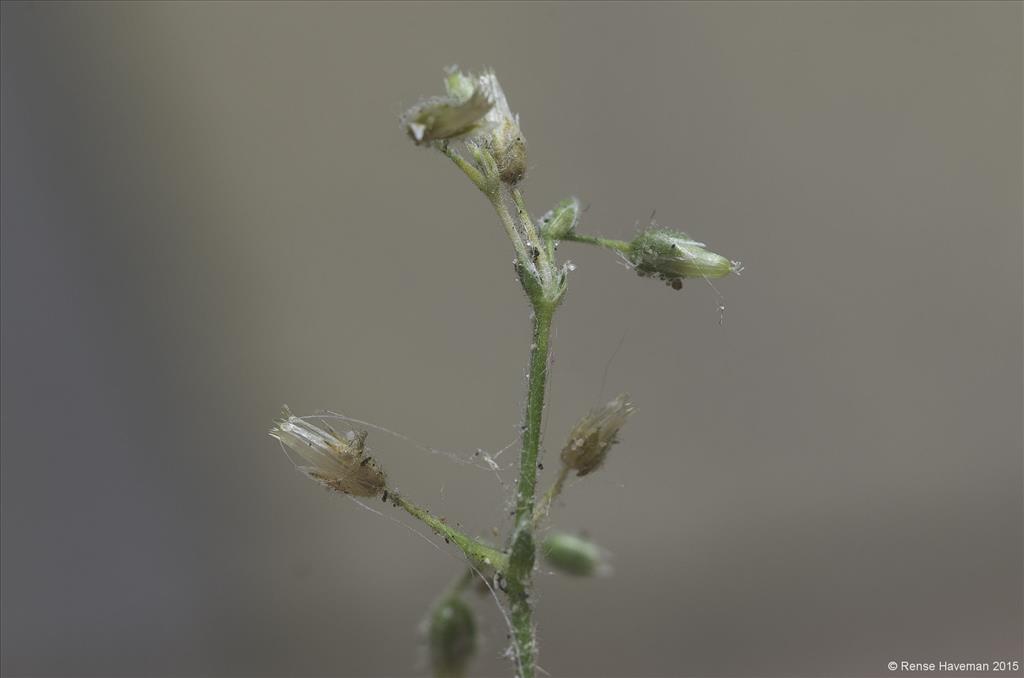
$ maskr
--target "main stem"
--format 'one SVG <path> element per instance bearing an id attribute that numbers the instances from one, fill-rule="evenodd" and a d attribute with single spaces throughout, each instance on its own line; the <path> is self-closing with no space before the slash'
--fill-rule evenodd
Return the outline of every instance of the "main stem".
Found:
<path id="1" fill-rule="evenodd" d="M 552 319 L 554 308 L 542 302 L 534 305 L 532 338 L 529 365 L 525 428 L 523 435 L 523 446 L 520 461 L 520 469 L 516 513 L 516 524 L 519 529 L 531 522 L 534 509 L 538 459 L 541 439 L 541 430 L 546 390 L 547 370 L 550 352 L 550 338 Z"/>
<path id="2" fill-rule="evenodd" d="M 538 462 L 550 350 L 550 336 L 554 305 L 544 300 L 531 299 L 533 310 L 533 330 L 530 354 L 525 424 L 517 490 L 516 523 L 509 550 L 509 566 L 507 576 L 507 593 L 511 606 L 510 620 L 512 624 L 519 678 L 533 678 L 535 670 L 536 648 L 532 601 L 530 595 L 535 554 L 533 535 L 533 520 Z"/>
<path id="3" fill-rule="evenodd" d="M 509 600 L 514 650 L 519 678 L 535 678 L 536 647 L 532 605 L 530 594 L 536 549 L 533 538 L 536 485 L 549 357 L 552 317 L 563 290 L 557 289 L 557 273 L 553 259 L 553 244 L 541 243 L 520 191 L 501 184 L 495 160 L 485 148 L 470 145 L 477 166 L 472 165 L 446 143 L 440 148 L 488 198 L 498 215 L 516 251 L 520 278 L 533 310 L 533 328 L 529 364 L 527 399 L 517 491 L 514 531 L 509 542 L 507 567 L 504 571 L 504 589 Z M 508 196 L 514 201 L 519 219 L 518 228 L 506 205 Z"/>

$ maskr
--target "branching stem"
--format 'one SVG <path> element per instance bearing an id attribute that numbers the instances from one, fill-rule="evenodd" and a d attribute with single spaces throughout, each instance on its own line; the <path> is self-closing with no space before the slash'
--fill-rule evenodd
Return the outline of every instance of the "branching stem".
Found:
<path id="1" fill-rule="evenodd" d="M 507 234 L 512 242 L 521 266 L 534 267 L 526 246 L 499 191 L 498 193 L 492 196 L 488 196 L 505 229 Z"/>
<path id="2" fill-rule="evenodd" d="M 532 339 L 529 359 L 527 395 L 515 512 L 515 528 L 509 542 L 507 553 L 499 554 L 460 533 L 453 535 L 451 529 L 423 510 L 398 497 L 401 506 L 461 547 L 471 560 L 481 558 L 481 548 L 488 549 L 486 556 L 494 566 L 499 555 L 504 559 L 498 569 L 504 575 L 505 589 L 510 605 L 513 642 L 519 678 L 535 678 L 536 645 L 532 602 L 530 596 L 536 548 L 534 542 L 537 467 L 540 450 L 553 315 L 564 290 L 562 277 L 554 262 L 552 242 L 542 242 L 526 207 L 522 193 L 518 188 L 501 182 L 494 158 L 487 149 L 470 144 L 474 164 L 446 145 L 439 147 L 473 182 L 489 199 L 515 249 L 520 280 L 532 307 Z M 508 204 L 510 199 L 515 206 L 518 223 L 511 213 Z M 545 506 L 550 506 L 551 496 Z"/>
<path id="3" fill-rule="evenodd" d="M 481 172 L 464 158 L 454 149 L 451 148 L 447 142 L 439 145 L 439 149 L 456 164 L 477 187 L 477 188 L 486 194 L 488 191 L 484 178 Z"/>

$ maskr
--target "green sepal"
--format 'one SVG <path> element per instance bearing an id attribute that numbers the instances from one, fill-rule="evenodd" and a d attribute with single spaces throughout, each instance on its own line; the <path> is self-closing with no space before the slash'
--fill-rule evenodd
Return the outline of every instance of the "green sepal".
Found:
<path id="1" fill-rule="evenodd" d="M 578 199 L 573 196 L 560 202 L 556 206 L 541 217 L 537 224 L 542 236 L 548 239 L 559 240 L 573 234 L 579 222 L 580 206 Z"/>

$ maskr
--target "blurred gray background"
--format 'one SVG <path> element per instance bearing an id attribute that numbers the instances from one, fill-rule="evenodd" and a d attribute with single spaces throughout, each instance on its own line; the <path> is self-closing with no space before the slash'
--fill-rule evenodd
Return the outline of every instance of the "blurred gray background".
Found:
<path id="1" fill-rule="evenodd" d="M 2 673 L 11 676 L 405 676 L 425 673 L 416 625 L 458 566 L 456 555 L 301 478 L 266 432 L 284 402 L 300 413 L 335 408 L 460 455 L 497 450 L 515 438 L 522 400 L 529 318 L 510 266 L 512 252 L 487 202 L 438 154 L 415 148 L 398 128 L 398 115 L 421 96 L 440 93 L 443 66 L 495 67 L 530 143 L 527 201 L 536 215 L 571 193 L 589 205 L 582 229 L 625 238 L 657 208 L 659 223 L 683 228 L 748 269 L 717 284 L 728 310 L 720 327 L 715 292 L 697 281 L 680 293 L 633 275 L 607 253 L 567 244 L 560 251 L 578 264 L 557 323 L 544 485 L 569 427 L 586 408 L 627 389 L 640 408 L 604 471 L 569 488 L 555 523 L 590 534 L 613 554 L 614 577 L 582 581 L 539 575 L 541 665 L 554 676 L 882 676 L 888 661 L 1022 659 L 1022 4 L 789 4 L 4 4 L 2 19 Z M 508 525 L 496 474 L 372 433 L 373 452 L 403 491 L 481 535 Z M 485 640 L 475 675 L 506 675 L 504 625 L 491 600 L 478 600 Z"/>

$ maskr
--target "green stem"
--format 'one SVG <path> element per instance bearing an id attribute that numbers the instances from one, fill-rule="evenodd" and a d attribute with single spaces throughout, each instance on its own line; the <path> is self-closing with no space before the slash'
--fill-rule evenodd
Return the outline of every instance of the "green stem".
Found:
<path id="1" fill-rule="evenodd" d="M 528 240 L 538 251 L 538 268 L 543 273 L 550 274 L 554 273 L 552 249 L 542 242 L 526 207 L 522 192 L 517 188 L 512 188 L 511 193 L 523 230 Z M 549 284 L 550 277 L 543 282 Z"/>
<path id="2" fill-rule="evenodd" d="M 504 573 L 508 568 L 508 556 L 501 552 L 476 540 L 453 528 L 444 521 L 434 516 L 427 510 L 415 504 L 396 493 L 392 491 L 391 496 L 394 503 L 430 527 L 433 531 L 449 541 L 456 544 L 476 567 L 496 570 Z"/>
<path id="3" fill-rule="evenodd" d="M 525 244 L 520 235 L 509 211 L 504 202 L 500 192 L 496 194 L 487 196 L 491 199 L 492 205 L 500 218 L 508 236 L 512 242 L 521 266 L 533 267 L 534 265 Z"/>
<path id="4" fill-rule="evenodd" d="M 529 365 L 525 429 L 523 435 L 523 445 L 520 463 L 520 470 L 516 509 L 516 524 L 518 529 L 532 523 L 539 451 L 549 355 L 551 326 L 554 309 L 550 304 L 540 302 L 534 304 L 532 340 Z"/>
<path id="5" fill-rule="evenodd" d="M 562 490 L 571 469 L 563 464 L 555 481 L 539 502 L 533 514 L 533 527 L 535 530 L 549 513 L 552 502 L 558 497 Z"/>
<path id="6" fill-rule="evenodd" d="M 441 151 L 454 162 L 473 183 L 484 193 L 488 193 L 488 185 L 481 172 L 475 167 L 461 156 L 457 151 L 453 149 L 445 142 L 438 146 Z"/>
<path id="7" fill-rule="evenodd" d="M 462 574 L 457 577 L 441 595 L 435 605 L 437 607 L 459 597 L 462 593 L 474 580 L 476 576 L 476 571 L 472 568 L 467 568 Z"/>
<path id="8" fill-rule="evenodd" d="M 439 147 L 489 199 L 516 251 L 520 280 L 533 309 L 533 329 L 529 363 L 527 399 L 515 512 L 515 526 L 507 553 L 499 553 L 453 530 L 423 510 L 399 497 L 395 499 L 406 510 L 461 547 L 471 560 L 484 559 L 504 575 L 505 591 L 509 601 L 513 640 L 518 678 L 535 678 L 536 645 L 532 603 L 530 595 L 536 550 L 533 539 L 537 467 L 540 446 L 550 347 L 552 317 L 564 290 L 554 262 L 553 243 L 542 242 L 530 217 L 521 192 L 514 187 L 502 185 L 493 156 L 485 148 L 469 144 L 474 164 L 446 145 Z M 519 223 L 513 218 L 507 203 L 510 196 L 515 205 Z"/>
<path id="9" fill-rule="evenodd" d="M 498 215 L 522 266 L 532 267 L 533 263 L 526 245 L 506 205 L 500 182 L 497 178 L 497 169 L 493 159 L 484 148 L 470 147 L 479 166 L 473 165 L 447 143 L 440 143 L 437 147 L 445 155 L 485 194 Z M 526 237 L 532 241 L 537 241 L 536 233 L 522 202 L 522 197 L 518 190 L 514 193 Z"/>
<path id="10" fill-rule="evenodd" d="M 561 240 L 595 245 L 627 254 L 631 251 L 631 244 L 628 242 L 612 239 L 597 237 L 586 236 L 577 234 L 567 234 Z"/>
<path id="11" fill-rule="evenodd" d="M 533 538 L 533 520 L 538 459 L 539 455 L 550 346 L 551 322 L 556 305 L 536 298 L 533 302 L 533 329 L 529 368 L 526 413 L 516 503 L 516 526 L 509 552 L 509 567 L 507 573 L 507 593 L 511 606 L 511 620 L 520 678 L 533 678 L 535 667 L 535 631 L 533 623 L 533 608 L 530 594 L 535 553 Z"/>

